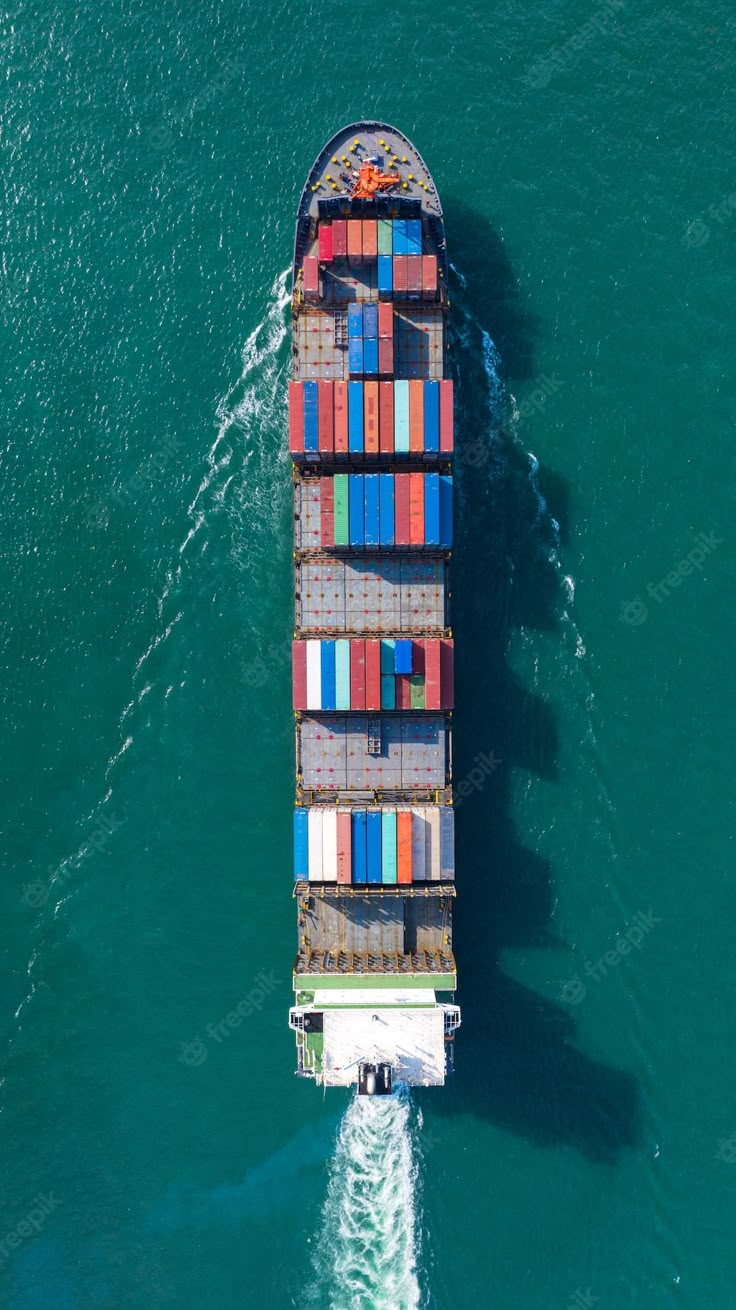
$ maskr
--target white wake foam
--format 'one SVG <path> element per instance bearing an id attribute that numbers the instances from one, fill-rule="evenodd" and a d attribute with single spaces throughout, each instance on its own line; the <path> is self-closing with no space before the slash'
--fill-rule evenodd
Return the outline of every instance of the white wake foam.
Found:
<path id="1" fill-rule="evenodd" d="M 253 330 L 243 346 L 241 374 L 218 403 L 216 411 L 217 433 L 205 457 L 205 468 L 196 492 L 187 509 L 189 526 L 166 571 L 164 582 L 156 603 L 156 626 L 132 671 L 130 698 L 119 719 L 119 744 L 109 760 L 105 771 L 106 793 L 86 817 L 86 823 L 93 822 L 112 795 L 112 776 L 136 737 L 139 703 L 158 683 L 166 700 L 174 687 L 166 678 L 150 681 L 149 666 L 152 656 L 166 643 L 184 614 L 186 604 L 184 567 L 192 542 L 199 538 L 202 554 L 207 548 L 207 529 L 216 515 L 227 509 L 251 521 L 275 516 L 274 467 L 287 463 L 283 440 L 273 439 L 285 412 L 282 375 L 286 365 L 287 316 L 289 268 L 278 274 L 271 288 L 266 316 Z M 237 474 L 240 485 L 229 506 L 225 495 Z M 254 454 L 260 457 L 257 478 L 247 463 Z M 234 533 L 233 552 L 239 556 L 242 533 Z M 277 471 L 280 479 L 283 475 L 283 466 Z M 252 543 L 253 533 L 246 534 Z"/>
<path id="2" fill-rule="evenodd" d="M 412 1105 L 407 1088 L 400 1087 L 389 1097 L 354 1097 L 342 1121 L 330 1170 L 328 1190 L 319 1233 L 313 1238 L 316 1285 L 310 1289 L 309 1304 L 324 1310 L 419 1310 L 420 1291 L 417 1273 L 418 1247 L 417 1197 L 418 1179 Z"/>

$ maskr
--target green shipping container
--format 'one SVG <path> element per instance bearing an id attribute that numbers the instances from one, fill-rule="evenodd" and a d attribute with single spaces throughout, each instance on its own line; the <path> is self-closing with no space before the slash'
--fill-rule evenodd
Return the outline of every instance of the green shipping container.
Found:
<path id="1" fill-rule="evenodd" d="M 395 690 L 395 674 L 381 674 L 381 709 L 396 709 Z"/>
<path id="2" fill-rule="evenodd" d="M 382 882 L 386 884 L 397 884 L 397 823 L 396 812 L 382 810 Z"/>
<path id="3" fill-rule="evenodd" d="M 336 691 L 335 706 L 336 710 L 350 710 L 350 642 L 346 639 L 338 639 L 335 644 L 335 659 Z"/>
<path id="4" fill-rule="evenodd" d="M 334 476 L 334 540 L 335 546 L 349 546 L 348 476 L 345 474 L 339 474 Z"/>
<path id="5" fill-rule="evenodd" d="M 411 709 L 425 709 L 425 699 L 424 674 L 412 674 L 410 677 L 410 687 Z"/>
<path id="6" fill-rule="evenodd" d="M 395 673 L 395 639 L 382 639 L 380 650 L 380 666 L 381 676 Z"/>
<path id="7" fill-rule="evenodd" d="M 409 382 L 405 379 L 395 381 L 394 392 L 394 445 L 396 453 L 408 453 L 410 448 L 409 441 Z"/>
<path id="8" fill-rule="evenodd" d="M 391 220 L 385 219 L 378 219 L 378 255 L 392 255 L 392 224 Z"/>

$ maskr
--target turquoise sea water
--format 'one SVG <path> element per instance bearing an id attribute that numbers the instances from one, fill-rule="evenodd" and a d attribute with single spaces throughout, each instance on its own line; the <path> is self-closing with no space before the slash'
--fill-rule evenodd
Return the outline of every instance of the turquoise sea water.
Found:
<path id="1" fill-rule="evenodd" d="M 392 6 L 102 3 L 92 7 L 33 5 L 3 17 L 1 334 L 4 365 L 2 462 L 4 827 L 0 1281 L 8 1310 L 286 1307 L 499 1310 L 732 1307 L 736 1144 L 733 945 L 733 310 L 736 201 L 729 143 L 733 18 L 726 4 L 533 4 Z M 365 114 L 386 117 L 415 140 L 441 188 L 453 264 L 454 342 L 461 420 L 454 589 L 458 687 L 456 777 L 469 777 L 479 754 L 495 763 L 458 809 L 457 949 L 464 1020 L 452 1084 L 363 1114 L 348 1099 L 297 1080 L 286 1018 L 295 939 L 289 839 L 292 790 L 290 480 L 283 448 L 288 349 L 286 298 L 295 204 L 306 170 L 332 130 Z M 253 1013 L 237 1027 L 222 1021 L 250 997 Z"/>

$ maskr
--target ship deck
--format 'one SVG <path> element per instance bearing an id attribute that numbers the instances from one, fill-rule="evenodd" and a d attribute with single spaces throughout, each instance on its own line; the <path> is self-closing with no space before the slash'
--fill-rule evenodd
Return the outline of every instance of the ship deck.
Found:
<path id="1" fill-rule="evenodd" d="M 444 635 L 448 632 L 447 563 L 445 559 L 400 557 L 393 556 L 357 559 L 297 559 L 295 566 L 297 628 L 310 635 L 358 632 L 396 634 L 420 630 L 427 635 Z"/>
<path id="2" fill-rule="evenodd" d="M 450 770 L 446 714 L 383 712 L 374 714 L 305 714 L 297 722 L 297 767 L 303 789 L 333 792 L 388 792 L 413 796 L 420 792 L 444 790 L 449 778 Z"/>
<path id="3" fill-rule="evenodd" d="M 438 194 L 430 172 L 421 156 L 409 139 L 395 128 L 375 120 L 364 120 L 343 129 L 330 139 L 317 157 L 307 179 L 298 210 L 299 218 L 307 214 L 316 219 L 320 200 L 348 195 L 358 169 L 369 158 L 384 171 L 396 172 L 398 181 L 397 191 L 390 193 L 391 199 L 400 197 L 420 202 L 426 214 L 441 217 L 442 212 Z"/>
<path id="4" fill-rule="evenodd" d="M 293 376 L 295 380 L 329 380 L 342 381 L 348 379 L 348 353 L 346 312 L 338 308 L 331 310 L 305 307 L 295 319 L 293 327 Z M 446 376 L 444 317 L 441 307 L 408 303 L 396 307 L 394 323 L 394 375 L 399 378 L 417 378 L 438 380 Z M 344 304 L 350 299 L 377 299 L 374 294 L 347 296 L 339 304 Z M 366 289 L 365 282 L 353 278 L 362 291 Z M 368 278 L 369 265 L 359 271 Z M 325 273 L 325 286 L 331 286 L 329 275 Z"/>

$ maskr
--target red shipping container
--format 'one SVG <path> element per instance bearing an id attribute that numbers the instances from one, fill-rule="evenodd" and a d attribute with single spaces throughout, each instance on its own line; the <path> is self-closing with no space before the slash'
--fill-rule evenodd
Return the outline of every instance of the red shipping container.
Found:
<path id="1" fill-rule="evenodd" d="M 318 385 L 318 446 L 320 454 L 331 454 L 334 450 L 334 406 L 333 383 L 328 380 L 319 380 Z"/>
<path id="2" fill-rule="evenodd" d="M 364 399 L 364 451 L 366 455 L 377 455 L 379 451 L 379 385 L 377 381 L 365 381 L 363 385 Z"/>
<path id="3" fill-rule="evenodd" d="M 348 382 L 335 382 L 334 387 L 334 450 L 336 454 L 348 454 Z"/>
<path id="4" fill-rule="evenodd" d="M 307 706 L 307 678 L 306 643 L 294 640 L 292 644 L 292 663 L 293 707 L 295 711 L 305 710 Z"/>
<path id="5" fill-rule="evenodd" d="M 422 286 L 423 298 L 432 299 L 436 298 L 437 288 L 437 255 L 424 255 L 422 258 Z"/>
<path id="6" fill-rule="evenodd" d="M 323 549 L 328 549 L 334 547 L 334 483 L 332 477 L 320 477 L 320 544 Z"/>
<path id="7" fill-rule="evenodd" d="M 381 453 L 393 453 L 394 447 L 394 382 L 379 382 L 380 437 L 379 441 Z"/>
<path id="8" fill-rule="evenodd" d="M 362 251 L 364 261 L 373 261 L 377 259 L 377 219 L 363 220 L 362 227 Z"/>
<path id="9" fill-rule="evenodd" d="M 392 336 L 378 339 L 378 372 L 382 375 L 392 375 L 394 371 L 394 345 Z"/>
<path id="10" fill-rule="evenodd" d="M 395 545 L 409 545 L 411 541 L 410 534 L 410 474 L 395 474 Z"/>
<path id="11" fill-rule="evenodd" d="M 365 640 L 351 640 L 350 645 L 350 706 L 352 710 L 365 710 L 366 691 Z"/>
<path id="12" fill-rule="evenodd" d="M 415 546 L 424 545 L 424 475 L 420 473 L 408 474 L 409 485 L 410 544 Z"/>
<path id="13" fill-rule="evenodd" d="M 389 302 L 379 302 L 378 309 L 378 335 L 380 339 L 382 337 L 393 338 L 394 333 L 393 326 L 393 305 Z"/>
<path id="14" fill-rule="evenodd" d="M 347 254 L 347 225 L 346 220 L 342 219 L 333 221 L 332 228 L 333 254 L 333 259 L 340 258 L 345 258 Z"/>
<path id="15" fill-rule="evenodd" d="M 425 709 L 437 710 L 441 708 L 441 677 L 440 654 L 440 641 L 436 639 L 426 639 L 425 644 Z"/>
<path id="16" fill-rule="evenodd" d="M 397 883 L 402 884 L 410 884 L 412 880 L 412 812 L 397 812 Z"/>
<path id="17" fill-rule="evenodd" d="M 320 222 L 318 232 L 318 237 L 319 259 L 321 263 L 328 263 L 332 261 L 333 257 L 333 241 L 332 228 L 331 224 Z"/>
<path id="18" fill-rule="evenodd" d="M 426 648 L 427 642 L 431 639 L 414 639 L 412 642 L 412 671 L 413 675 L 417 675 L 426 676 Z"/>
<path id="19" fill-rule="evenodd" d="M 422 453 L 424 449 L 424 381 L 420 379 L 411 379 L 409 383 L 409 448 L 411 453 Z"/>
<path id="20" fill-rule="evenodd" d="M 407 290 L 411 293 L 421 293 L 422 289 L 422 256 L 418 255 L 410 255 L 406 257 L 407 259 Z"/>
<path id="21" fill-rule="evenodd" d="M 393 261 L 393 291 L 395 296 L 398 294 L 406 294 L 408 285 L 408 273 L 407 264 L 408 256 L 394 256 Z"/>
<path id="22" fill-rule="evenodd" d="M 305 256 L 303 262 L 304 293 L 306 298 L 314 300 L 319 298 L 319 265 L 317 257 L 313 256 Z"/>
<path id="23" fill-rule="evenodd" d="M 301 454 L 304 450 L 304 426 L 303 393 L 302 385 L 298 382 L 289 381 L 289 449 L 291 454 Z"/>
<path id="24" fill-rule="evenodd" d="M 337 884 L 350 884 L 352 868 L 351 847 L 351 815 L 350 810 L 338 810 L 337 817 Z"/>
<path id="25" fill-rule="evenodd" d="M 365 710 L 381 710 L 381 701 L 380 648 L 381 644 L 379 640 L 368 639 L 365 644 L 366 687 L 365 704 Z"/>
<path id="26" fill-rule="evenodd" d="M 395 676 L 395 698 L 397 710 L 411 710 L 411 675 L 407 674 L 399 674 Z"/>
<path id="27" fill-rule="evenodd" d="M 362 221 L 351 219 L 347 221 L 347 250 L 349 263 L 362 263 Z"/>
<path id="28" fill-rule="evenodd" d="M 454 704 L 454 644 L 452 639 L 443 639 L 440 643 L 441 709 L 452 709 Z"/>
<path id="29" fill-rule="evenodd" d="M 442 380 L 439 384 L 439 393 L 440 453 L 452 453 L 454 446 L 453 384 L 452 380 Z"/>

